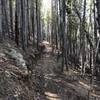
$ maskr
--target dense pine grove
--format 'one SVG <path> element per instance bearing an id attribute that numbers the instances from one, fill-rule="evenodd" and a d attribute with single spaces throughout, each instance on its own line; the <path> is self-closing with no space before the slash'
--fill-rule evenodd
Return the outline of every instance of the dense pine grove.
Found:
<path id="1" fill-rule="evenodd" d="M 0 100 L 100 100 L 100 0 L 0 0 L 0 86 Z M 17 78 L 14 87 L 19 86 L 19 92 L 15 94 L 12 92 L 8 92 L 3 88 L 11 87 L 8 82 L 11 82 L 8 77 L 10 75 Z M 15 81 L 11 77 L 13 83 Z M 4 80 L 7 80 L 7 85 L 6 83 Z M 19 79 L 22 82 L 18 82 Z M 73 85 L 67 85 L 71 83 Z M 55 94 L 49 94 L 53 92 Z M 12 64 L 14 66 L 11 68 Z M 2 89 L 2 84 L 4 84 Z M 50 93 L 47 91 L 52 91 Z"/>

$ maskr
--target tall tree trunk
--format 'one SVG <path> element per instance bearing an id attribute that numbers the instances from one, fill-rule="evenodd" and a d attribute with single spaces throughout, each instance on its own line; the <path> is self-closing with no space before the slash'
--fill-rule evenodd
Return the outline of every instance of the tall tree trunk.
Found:
<path id="1" fill-rule="evenodd" d="M 14 39 L 14 35 L 13 28 L 13 1 L 11 0 L 9 0 L 9 4 L 10 12 L 10 26 L 11 34 L 11 38 Z"/>
<path id="2" fill-rule="evenodd" d="M 85 51 L 85 23 L 86 17 L 85 19 L 86 15 L 86 0 L 84 0 L 84 8 L 83 15 L 82 28 L 82 34 L 81 32 L 82 36 L 82 73 L 84 73 L 85 69 L 85 64 L 84 66 L 85 60 L 85 56 L 86 58 Z"/>
<path id="3" fill-rule="evenodd" d="M 19 27 L 18 20 L 18 4 L 17 0 L 16 1 L 16 5 L 15 18 L 15 41 L 17 45 L 18 47 L 19 45 L 19 30 L 18 25 Z"/>

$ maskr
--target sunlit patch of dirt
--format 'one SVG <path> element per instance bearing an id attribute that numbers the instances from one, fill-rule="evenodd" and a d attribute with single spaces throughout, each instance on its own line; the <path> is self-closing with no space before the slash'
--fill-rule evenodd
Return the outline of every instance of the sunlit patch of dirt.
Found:
<path id="1" fill-rule="evenodd" d="M 45 94 L 47 98 L 47 99 L 52 100 L 61 100 L 59 96 L 57 94 L 49 92 L 45 92 Z"/>

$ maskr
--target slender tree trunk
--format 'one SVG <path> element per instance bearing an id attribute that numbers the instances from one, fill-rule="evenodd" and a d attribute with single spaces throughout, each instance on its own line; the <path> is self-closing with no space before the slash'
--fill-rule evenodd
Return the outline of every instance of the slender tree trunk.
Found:
<path id="1" fill-rule="evenodd" d="M 16 5 L 15 18 L 15 41 L 18 47 L 19 45 L 19 30 L 18 25 L 19 27 L 18 20 L 18 11 L 17 13 L 18 8 L 18 4 L 17 0 L 16 1 Z"/>
<path id="2" fill-rule="evenodd" d="M 84 8 L 83 15 L 82 28 L 82 34 L 81 32 L 82 36 L 82 73 L 84 73 L 85 69 L 85 64 L 84 66 L 85 60 L 85 55 L 86 57 L 85 52 L 85 23 L 86 11 L 86 0 L 84 0 Z"/>
<path id="3" fill-rule="evenodd" d="M 11 0 L 9 0 L 9 4 L 10 12 L 10 26 L 11 34 L 11 38 L 14 39 L 13 26 L 13 1 Z"/>

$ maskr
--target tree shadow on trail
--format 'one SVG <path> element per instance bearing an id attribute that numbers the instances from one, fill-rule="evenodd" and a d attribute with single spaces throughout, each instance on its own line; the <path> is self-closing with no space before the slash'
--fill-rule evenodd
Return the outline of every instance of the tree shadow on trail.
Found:
<path id="1" fill-rule="evenodd" d="M 86 98 L 79 95 L 75 90 L 76 89 L 71 88 L 65 85 L 67 84 L 63 82 L 65 81 L 63 81 L 57 76 L 58 77 L 54 76 L 50 76 L 52 77 L 47 77 L 45 78 L 46 84 L 45 93 L 46 97 L 50 100 L 88 100 Z"/>

